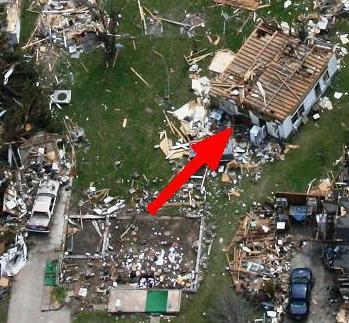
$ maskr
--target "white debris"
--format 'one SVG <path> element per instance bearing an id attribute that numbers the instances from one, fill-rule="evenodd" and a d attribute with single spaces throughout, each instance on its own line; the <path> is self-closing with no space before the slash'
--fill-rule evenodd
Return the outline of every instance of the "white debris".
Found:
<path id="1" fill-rule="evenodd" d="M 328 23 L 328 18 L 322 16 L 321 15 L 317 24 L 317 28 L 319 28 L 321 30 L 326 30 L 328 26 L 329 22 Z"/>
<path id="2" fill-rule="evenodd" d="M 210 89 L 210 80 L 206 77 L 202 77 L 198 79 L 192 79 L 192 85 L 191 87 L 194 92 L 195 95 L 202 97 L 207 97 Z"/>
<path id="3" fill-rule="evenodd" d="M 291 0 L 288 0 L 284 2 L 284 7 L 285 9 L 289 7 L 289 5 L 290 7 L 292 3 Z"/>
<path id="4" fill-rule="evenodd" d="M 348 34 L 342 34 L 344 35 L 340 35 L 339 37 L 342 44 L 344 45 L 348 43 L 349 43 Z"/>
<path id="5" fill-rule="evenodd" d="M 335 92 L 334 94 L 334 98 L 339 99 L 342 97 L 343 93 L 339 92 Z"/>
<path id="6" fill-rule="evenodd" d="M 8 82 L 8 80 L 11 75 L 14 71 L 15 65 L 12 65 L 8 71 L 4 74 L 4 80 L 3 84 L 6 85 Z"/>
<path id="7" fill-rule="evenodd" d="M 23 235 L 18 235 L 20 236 L 16 236 L 15 245 L 14 247 L 10 249 L 0 257 L 0 276 L 15 276 L 25 265 L 27 261 L 27 247 L 24 240 Z"/>
<path id="8" fill-rule="evenodd" d="M 103 210 L 98 208 L 94 208 L 93 210 L 95 214 L 96 213 L 98 215 L 102 215 L 103 214 Z"/>
<path id="9" fill-rule="evenodd" d="M 18 204 L 16 198 L 14 198 L 6 202 L 6 207 L 10 210 L 11 210 L 17 206 L 18 206 Z"/>
<path id="10" fill-rule="evenodd" d="M 112 200 L 113 202 L 114 197 L 109 196 L 107 197 L 102 201 L 106 204 L 109 204 Z"/>
<path id="11" fill-rule="evenodd" d="M 267 313 L 268 317 L 275 318 L 276 318 L 277 312 L 275 311 L 267 311 Z"/>
<path id="12" fill-rule="evenodd" d="M 342 56 L 344 56 L 348 55 L 348 51 L 345 47 L 341 47 L 340 49 Z"/>
<path id="13" fill-rule="evenodd" d="M 313 118 L 315 121 L 320 119 L 320 115 L 317 113 L 313 115 Z"/>
<path id="14" fill-rule="evenodd" d="M 52 101 L 52 102 L 60 104 L 69 104 L 71 100 L 71 90 L 55 90 L 53 94 L 50 97 Z"/>
<path id="15" fill-rule="evenodd" d="M 223 49 L 225 50 L 221 50 L 217 51 L 209 67 L 209 70 L 220 74 L 224 72 L 229 65 L 230 65 L 234 58 L 234 54 L 231 50 L 227 49 Z"/>
<path id="16" fill-rule="evenodd" d="M 326 97 L 322 97 L 319 101 L 319 106 L 324 109 L 331 110 L 333 109 L 333 107 L 332 103 L 329 98 L 325 96 Z"/>
<path id="17" fill-rule="evenodd" d="M 268 226 L 262 225 L 262 228 L 265 233 L 269 232 L 270 230 L 270 228 Z"/>
<path id="18" fill-rule="evenodd" d="M 82 297 L 86 297 L 87 295 L 87 288 L 80 288 L 79 291 L 78 295 Z"/>
<path id="19" fill-rule="evenodd" d="M 281 21 L 281 28 L 284 34 L 288 35 L 290 31 L 290 27 L 288 23 L 283 21 L 282 23 Z"/>

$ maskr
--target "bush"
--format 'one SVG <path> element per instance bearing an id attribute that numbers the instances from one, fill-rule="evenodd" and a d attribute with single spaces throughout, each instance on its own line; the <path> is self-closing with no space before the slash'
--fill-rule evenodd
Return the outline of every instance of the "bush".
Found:
<path id="1" fill-rule="evenodd" d="M 234 291 L 226 289 L 222 294 L 216 296 L 211 308 L 209 310 L 207 316 L 208 320 L 213 323 L 246 323 L 250 321 L 251 317 L 249 311 L 249 304 L 245 301 L 236 295 Z"/>

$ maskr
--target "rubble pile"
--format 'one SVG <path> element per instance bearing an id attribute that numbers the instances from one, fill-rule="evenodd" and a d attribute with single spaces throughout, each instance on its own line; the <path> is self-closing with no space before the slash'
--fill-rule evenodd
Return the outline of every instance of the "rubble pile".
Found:
<path id="1" fill-rule="evenodd" d="M 205 21 L 204 17 L 200 14 L 186 14 L 186 16 L 182 23 L 181 32 L 182 34 L 186 34 L 190 37 L 194 37 L 195 35 L 195 29 L 199 27 L 205 27 Z"/>
<path id="2" fill-rule="evenodd" d="M 64 49 L 74 57 L 78 57 L 83 52 L 87 52 L 96 47 L 99 42 L 95 34 L 105 32 L 104 27 L 100 20 L 96 14 L 97 10 L 97 3 L 92 0 L 85 2 L 80 2 L 72 0 L 68 1 L 57 1 L 50 0 L 45 5 L 39 17 L 34 33 L 27 43 L 23 48 L 32 48 L 39 56 L 43 56 L 47 55 L 48 49 L 46 45 L 51 44 Z"/>
<path id="3" fill-rule="evenodd" d="M 138 5 L 139 13 L 142 24 L 142 29 L 145 35 L 160 36 L 164 31 L 163 22 L 180 27 L 181 34 L 185 34 L 189 37 L 193 37 L 195 34 L 195 29 L 199 27 L 205 27 L 205 21 L 204 17 L 200 14 L 187 14 L 182 22 L 173 20 L 163 17 L 155 10 L 151 10 L 146 7 L 138 0 Z"/>
<path id="4" fill-rule="evenodd" d="M 18 224 L 24 225 L 28 219 L 30 210 L 35 198 L 40 182 L 50 178 L 58 180 L 62 184 L 66 184 L 70 178 L 71 162 L 65 157 L 65 147 L 62 141 L 57 135 L 44 133 L 39 133 L 19 146 L 17 155 L 10 145 L 9 150 L 9 160 L 10 164 L 22 165 L 22 167 L 14 171 L 6 171 L 4 174 L 4 181 L 6 181 L 6 187 L 4 193 L 3 211 L 7 216 Z M 60 149 L 57 144 L 61 145 Z"/>
<path id="5" fill-rule="evenodd" d="M 201 266 L 207 266 L 207 257 L 203 257 L 203 249 L 212 242 L 214 229 L 210 226 L 204 229 L 203 221 L 181 217 L 165 216 L 160 216 L 151 221 L 142 214 L 137 214 L 126 212 L 108 220 L 96 215 L 69 215 L 64 256 L 62 260 L 60 282 L 69 289 L 73 291 L 75 296 L 81 301 L 83 306 L 89 306 L 93 303 L 102 303 L 107 299 L 109 290 L 121 284 L 127 284 L 131 287 L 138 289 L 158 288 L 173 289 L 182 289 L 195 292 L 201 279 Z M 81 287 L 84 291 L 82 296 Z"/>
<path id="6" fill-rule="evenodd" d="M 193 265 L 184 254 L 182 244 L 178 236 L 173 243 L 169 242 L 169 232 L 165 230 L 163 239 L 157 244 L 155 248 L 151 246 L 146 246 L 138 249 L 136 254 L 132 247 L 128 250 L 120 249 L 118 253 L 122 264 L 120 270 L 126 273 L 131 277 L 138 278 L 138 287 L 142 289 L 155 287 L 170 288 L 185 288 L 190 289 L 193 281 L 192 270 L 194 269 Z M 154 231 L 154 235 L 161 235 L 161 232 Z"/>
<path id="7" fill-rule="evenodd" d="M 11 277 L 16 275 L 25 265 L 27 261 L 27 246 L 24 240 L 23 235 L 19 235 L 15 237 L 14 247 L 7 250 L 0 258 L 0 277 Z"/>
<path id="8" fill-rule="evenodd" d="M 107 189 L 97 190 L 93 184 L 84 192 L 86 193 L 88 202 L 88 206 L 92 207 L 93 213 L 102 216 L 113 216 L 113 214 L 125 208 L 125 200 L 115 197 L 109 196 L 109 190 Z M 80 202 L 80 206 L 87 205 L 83 202 Z"/>
<path id="9" fill-rule="evenodd" d="M 314 5 L 314 9 L 318 9 L 321 11 L 325 11 L 329 13 L 330 15 L 334 16 L 338 16 L 347 13 L 349 10 L 349 1 L 345 0 L 340 1 L 338 0 L 315 0 L 313 1 Z"/>
<path id="10" fill-rule="evenodd" d="M 116 280 L 115 272 L 115 266 L 110 262 L 100 259 L 80 260 L 82 259 L 65 259 L 61 266 L 60 275 L 60 281 L 70 288 L 71 291 L 67 293 L 69 300 L 72 298 L 77 300 L 80 306 L 91 308 L 95 304 L 102 304 L 107 302 L 107 297 L 108 289 L 111 288 Z"/>
<path id="11" fill-rule="evenodd" d="M 203 99 L 199 98 L 195 101 L 191 101 L 174 111 L 168 110 L 165 116 L 172 135 L 180 135 L 176 141 L 168 137 L 170 136 L 166 130 L 160 132 L 160 143 L 157 147 L 163 152 L 167 160 L 171 161 L 195 157 L 194 153 L 191 149 L 191 145 L 206 137 L 211 135 L 218 131 L 227 127 L 233 127 L 235 137 L 231 138 L 223 154 L 218 173 L 222 173 L 222 181 L 226 183 L 238 184 L 242 178 L 247 177 L 254 181 L 258 181 L 261 177 L 261 166 L 276 160 L 284 160 L 287 153 L 290 149 L 299 148 L 295 145 L 285 145 L 274 140 L 269 140 L 264 142 L 257 146 L 252 144 L 249 137 L 249 128 L 235 124 L 231 118 L 226 116 L 222 109 L 210 109 L 202 103 L 206 96 L 208 100 L 206 89 L 199 93 L 203 94 Z M 191 179 L 202 179 L 204 184 L 206 176 L 212 177 L 216 177 L 217 173 L 206 170 L 205 174 L 197 174 Z M 175 123 L 169 120 L 168 115 L 172 115 L 180 122 L 180 126 L 176 127 Z M 206 190 L 203 183 L 198 191 L 202 193 Z M 178 170 L 183 165 L 178 162 Z M 195 184 L 191 183 L 190 186 L 192 189 Z M 189 205 L 196 204 L 192 200 Z M 174 198 L 173 202 L 179 201 Z"/>
<path id="12" fill-rule="evenodd" d="M 252 300 L 259 301 L 265 301 L 276 300 L 278 305 L 282 305 L 285 300 L 288 289 L 288 281 L 290 266 L 289 260 L 292 250 L 292 243 L 290 243 L 288 236 L 278 237 L 276 234 L 276 230 L 273 219 L 265 216 L 263 213 L 249 213 L 240 220 L 240 224 L 236 233 L 227 251 L 227 255 L 229 260 L 229 267 L 234 285 L 237 291 Z"/>
<path id="13" fill-rule="evenodd" d="M 57 135 L 48 133 L 38 133 L 30 138 L 25 140 L 15 148 L 11 143 L 8 149 L 8 161 L 10 165 L 17 166 L 14 170 L 8 170 L 3 172 L 1 182 L 3 189 L 2 215 L 0 221 L 0 235 L 1 239 L 0 246 L 0 294 L 6 292 L 6 288 L 10 286 L 12 277 L 16 275 L 25 265 L 27 261 L 27 247 L 25 239 L 28 235 L 28 229 L 30 221 L 33 217 L 32 212 L 33 207 L 37 198 L 37 194 L 44 184 L 52 180 L 59 184 L 63 185 L 67 184 L 71 176 L 72 165 L 68 159 L 66 154 L 64 141 Z"/>

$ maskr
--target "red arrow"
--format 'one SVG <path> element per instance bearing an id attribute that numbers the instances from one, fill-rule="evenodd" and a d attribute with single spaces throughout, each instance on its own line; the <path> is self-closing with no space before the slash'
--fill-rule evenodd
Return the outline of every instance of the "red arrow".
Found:
<path id="1" fill-rule="evenodd" d="M 232 134 L 232 128 L 228 128 L 191 146 L 191 148 L 195 151 L 196 155 L 175 177 L 147 207 L 148 211 L 153 215 L 156 215 L 157 211 L 189 180 L 191 176 L 197 172 L 205 163 L 214 171 L 217 169 L 228 140 Z"/>

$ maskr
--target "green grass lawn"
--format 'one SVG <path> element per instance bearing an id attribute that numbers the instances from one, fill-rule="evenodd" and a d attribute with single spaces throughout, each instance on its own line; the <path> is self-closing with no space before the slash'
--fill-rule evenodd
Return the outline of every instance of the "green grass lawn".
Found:
<path id="1" fill-rule="evenodd" d="M 120 33 L 127 33 L 136 37 L 136 50 L 130 40 L 119 41 L 126 47 L 119 56 L 116 66 L 112 69 L 106 69 L 102 50 L 85 56 L 81 60 L 88 71 L 83 68 L 80 61 L 73 61 L 72 69 L 74 74 L 73 99 L 72 104 L 63 112 L 84 127 L 91 143 L 90 149 L 80 153 L 78 157 L 78 178 L 76 182 L 81 187 L 87 187 L 92 180 L 100 187 L 108 187 L 116 194 L 125 195 L 129 188 L 130 176 L 135 171 L 146 176 L 151 180 L 157 177 L 167 179 L 170 175 L 170 169 L 161 152 L 151 147 L 159 143 L 159 131 L 167 129 L 162 111 L 169 84 L 171 105 L 178 107 L 194 97 L 189 90 L 188 67 L 183 57 L 195 46 L 212 50 L 217 49 L 209 43 L 205 33 L 220 34 L 222 38 L 218 48 L 228 47 L 237 51 L 243 41 L 253 28 L 254 24 L 251 18 L 241 34 L 238 30 L 249 14 L 243 11 L 239 17 L 228 21 L 226 29 L 226 37 L 222 37 L 223 22 L 221 7 L 209 8 L 213 3 L 209 0 L 190 3 L 186 0 L 177 1 L 171 4 L 151 0 L 143 2 L 147 7 L 159 11 L 163 17 L 181 21 L 184 17 L 184 12 L 201 12 L 206 19 L 206 28 L 198 28 L 197 34 L 193 39 L 180 35 L 178 27 L 170 24 L 164 24 L 165 31 L 163 36 L 157 38 L 141 36 L 140 21 L 136 1 L 123 1 L 124 18 L 121 23 Z M 147 87 L 130 71 L 131 67 L 143 76 L 152 87 Z M 275 4 L 275 11 L 281 16 L 280 4 Z M 232 16 L 233 9 L 224 7 L 225 12 Z M 122 128 L 123 120 L 127 118 L 127 128 Z M 121 161 L 121 165 L 115 168 L 114 161 Z M 261 14 L 265 16 L 269 13 L 265 9 Z M 164 56 L 162 60 L 154 51 Z M 155 188 L 160 188 L 162 183 Z"/>
<path id="2" fill-rule="evenodd" d="M 221 41 L 217 48 L 228 47 L 236 51 L 253 28 L 254 24 L 252 18 L 240 34 L 238 30 L 249 15 L 249 12 L 240 12 L 240 19 L 234 18 L 227 23 L 226 36 L 222 35 L 223 25 L 222 10 L 232 16 L 234 9 L 225 7 L 210 7 L 214 3 L 210 0 L 178 0 L 174 1 L 152 0 L 142 1 L 147 8 L 156 10 L 164 17 L 176 20 L 183 20 L 185 11 L 189 13 L 198 12 L 203 13 L 206 19 L 206 26 L 192 39 L 179 35 L 179 28 L 168 24 L 164 24 L 165 32 L 163 36 L 156 38 L 142 36 L 136 1 L 122 0 L 120 5 L 123 17 L 119 33 L 128 33 L 136 38 L 136 50 L 130 40 L 120 40 L 125 48 L 120 54 L 114 69 L 106 69 L 102 52 L 97 50 L 91 54 L 84 55 L 81 60 L 89 72 L 86 72 L 79 61 L 73 59 L 71 69 L 74 75 L 75 83 L 70 87 L 72 91 L 72 104 L 56 116 L 58 123 L 66 114 L 84 128 L 90 143 L 90 148 L 78 153 L 78 177 L 75 183 L 80 190 L 85 188 L 94 181 L 98 188 L 110 188 L 113 194 L 127 197 L 132 173 L 136 171 L 151 180 L 158 177 L 164 180 L 151 185 L 151 189 L 160 189 L 171 175 L 171 166 L 160 151 L 152 147 L 159 143 L 159 131 L 168 130 L 165 124 L 161 106 L 167 93 L 168 80 L 166 64 L 169 72 L 170 103 L 177 108 L 193 97 L 189 90 L 188 68 L 183 57 L 195 44 L 200 48 L 214 49 L 208 42 L 205 32 L 221 35 Z M 197 294 L 185 298 L 182 311 L 175 321 L 181 322 L 205 322 L 205 314 L 217 295 L 225 288 L 232 286 L 229 276 L 225 271 L 226 261 L 223 249 L 231 239 L 238 216 L 247 210 L 241 206 L 243 202 L 249 205 L 254 201 L 262 200 L 276 190 L 295 190 L 304 191 L 310 179 L 325 177 L 333 162 L 340 154 L 344 143 L 348 142 L 349 122 L 348 98 L 344 97 L 338 101 L 332 100 L 335 106 L 333 111 L 323 113 L 316 125 L 311 119 L 292 140 L 301 147 L 289 153 L 285 161 L 279 161 L 264 167 L 262 179 L 256 184 L 246 182 L 243 186 L 244 193 L 239 201 L 228 201 L 227 195 L 219 194 L 209 201 L 213 206 L 214 222 L 217 226 L 217 238 L 214 244 L 206 276 Z M 290 22 L 307 7 L 307 2 L 294 2 L 293 7 L 286 11 L 281 1 L 274 1 L 271 7 L 258 12 L 258 16 L 271 17 Z M 329 92 L 331 98 L 334 89 L 345 92 L 348 85 L 349 69 L 342 69 Z M 76 322 L 107 322 L 116 320 L 107 315 L 85 313 L 78 316 Z M 131 66 L 148 81 L 151 87 L 146 87 L 130 70 Z M 216 179 L 212 184 L 212 190 L 219 191 L 227 190 Z M 340 30 L 349 32 L 348 22 L 342 22 L 339 26 Z M 32 19 L 25 18 L 28 26 L 32 26 Z M 154 54 L 154 50 L 164 56 L 164 60 Z M 122 128 L 124 118 L 128 119 L 126 128 Z M 115 160 L 121 161 L 121 166 L 114 167 Z M 324 162 L 318 157 L 317 152 L 324 155 Z M 223 238 L 223 244 L 218 244 L 218 238 Z"/>

